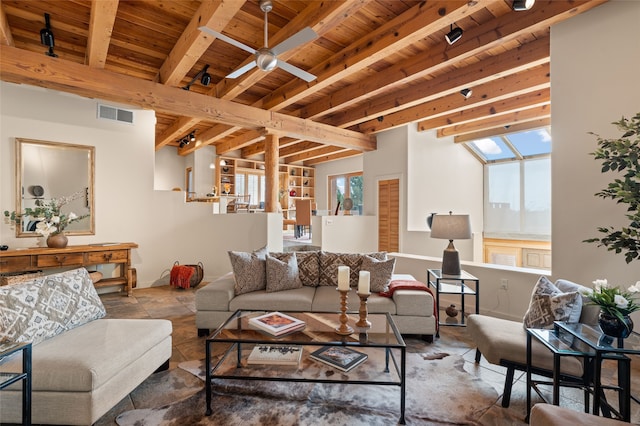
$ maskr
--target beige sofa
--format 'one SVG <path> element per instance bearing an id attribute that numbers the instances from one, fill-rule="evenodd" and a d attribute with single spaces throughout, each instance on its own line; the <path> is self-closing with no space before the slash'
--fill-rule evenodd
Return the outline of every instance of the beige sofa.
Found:
<path id="1" fill-rule="evenodd" d="M 319 263 L 316 271 L 307 273 L 304 281 L 308 283 L 299 288 L 271 292 L 263 289 L 236 295 L 238 286 L 233 272 L 228 273 L 198 290 L 195 295 L 196 307 L 196 325 L 199 335 L 205 335 L 219 327 L 237 309 L 278 311 L 335 312 L 339 310 L 339 294 L 336 290 L 336 286 L 326 282 L 322 285 L 307 285 L 311 282 L 322 283 L 324 278 L 312 274 L 320 275 L 328 270 L 334 271 L 337 266 L 328 264 L 324 260 L 331 255 L 339 263 L 340 254 L 329 254 L 320 250 L 317 254 Z M 416 290 L 396 290 L 391 297 L 384 297 L 372 292 L 367 304 L 369 313 L 390 313 L 401 334 L 421 335 L 428 341 L 432 341 L 435 333 L 437 321 L 434 315 L 434 300 L 430 292 Z M 359 300 L 356 296 L 355 292 L 351 292 L 348 299 L 348 311 L 358 312 Z M 352 256 L 366 256 L 349 254 L 350 261 L 352 277 L 358 273 L 358 263 Z M 411 275 L 393 274 L 391 280 L 415 280 Z"/>
<path id="2" fill-rule="evenodd" d="M 169 320 L 139 319 L 103 319 L 105 312 L 86 271 L 82 269 L 47 276 L 16 285 L 0 287 L 0 322 L 3 326 L 1 339 L 19 341 L 33 341 L 32 358 L 32 422 L 36 424 L 91 425 L 155 371 L 168 364 L 172 349 L 171 340 L 172 326 Z M 17 384 L 0 391 L 0 424 L 21 422 L 21 386 Z M 36 303 L 31 306 L 34 313 L 27 322 L 15 321 L 14 313 L 22 312 L 24 318 L 31 312 L 22 302 L 26 293 L 37 294 Z M 14 357 L 0 361 L 0 372 L 21 371 L 21 357 Z M 58 296 L 58 307 L 69 308 L 64 315 L 51 315 L 46 318 L 41 313 L 52 311 L 52 295 Z M 45 318 L 40 327 L 34 327 L 34 317 Z"/>

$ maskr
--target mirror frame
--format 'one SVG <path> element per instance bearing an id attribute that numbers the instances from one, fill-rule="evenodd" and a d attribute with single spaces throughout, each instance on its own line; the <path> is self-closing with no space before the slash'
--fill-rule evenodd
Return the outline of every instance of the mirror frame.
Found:
<path id="1" fill-rule="evenodd" d="M 87 155 L 88 167 L 87 192 L 88 199 L 87 202 L 90 214 L 89 219 L 89 229 L 85 230 L 64 230 L 65 235 L 95 235 L 95 206 L 94 197 L 95 155 L 95 147 L 83 145 L 21 138 L 15 138 L 15 145 L 15 177 L 16 183 L 15 200 L 16 212 L 23 212 L 22 200 L 24 167 L 23 156 L 23 146 L 27 144 L 41 146 L 48 148 L 56 148 L 86 151 Z M 40 235 L 34 231 L 23 231 L 21 226 L 16 225 L 16 237 L 20 238 L 35 237 L 40 237 Z M 70 194 L 61 194 L 56 197 L 66 196 Z"/>

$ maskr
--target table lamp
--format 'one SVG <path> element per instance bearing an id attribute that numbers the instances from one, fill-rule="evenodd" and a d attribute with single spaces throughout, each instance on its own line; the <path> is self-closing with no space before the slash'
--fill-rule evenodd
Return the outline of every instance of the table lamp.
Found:
<path id="1" fill-rule="evenodd" d="M 433 216 L 431 227 L 431 238 L 448 239 L 449 243 L 443 253 L 442 262 L 442 275 L 460 275 L 461 273 L 459 254 L 453 244 L 453 240 L 466 239 L 471 239 L 471 229 L 469 215 L 453 215 L 451 211 L 448 215 L 443 215 L 437 214 Z"/>

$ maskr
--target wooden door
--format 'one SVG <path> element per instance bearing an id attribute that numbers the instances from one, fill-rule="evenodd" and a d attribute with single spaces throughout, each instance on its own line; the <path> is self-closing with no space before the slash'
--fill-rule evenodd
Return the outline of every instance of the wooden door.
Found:
<path id="1" fill-rule="evenodd" d="M 378 181 L 378 250 L 381 251 L 395 252 L 399 251 L 399 179 Z"/>

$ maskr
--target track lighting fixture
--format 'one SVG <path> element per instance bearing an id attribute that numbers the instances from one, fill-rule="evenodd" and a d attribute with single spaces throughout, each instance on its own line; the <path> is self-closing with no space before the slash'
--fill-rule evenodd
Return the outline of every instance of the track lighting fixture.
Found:
<path id="1" fill-rule="evenodd" d="M 180 149 L 187 145 L 191 143 L 196 141 L 195 134 L 196 130 L 193 130 L 187 135 L 177 141 L 179 145 Z"/>
<path id="2" fill-rule="evenodd" d="M 535 0 L 513 0 L 512 7 L 513 11 L 524 11 L 528 10 L 532 8 L 535 2 Z"/>
<path id="3" fill-rule="evenodd" d="M 207 86 L 211 83 L 211 79 L 212 79 L 211 75 L 207 72 L 209 66 L 207 63 L 201 71 L 196 74 L 193 78 L 187 85 L 182 88 L 185 90 L 190 90 L 190 87 L 199 79 L 201 80 L 200 81 L 203 86 Z"/>
<path id="4" fill-rule="evenodd" d="M 468 99 L 472 94 L 472 90 L 468 88 L 467 88 L 460 90 L 461 95 L 466 99 Z"/>
<path id="5" fill-rule="evenodd" d="M 453 28 L 453 24 L 451 24 L 450 28 L 450 32 L 448 32 L 445 36 L 446 41 L 451 45 L 457 41 L 462 37 L 463 31 L 460 27 Z"/>
<path id="6" fill-rule="evenodd" d="M 50 16 L 48 13 L 44 13 L 45 23 L 45 28 L 41 29 L 40 32 L 41 43 L 49 48 L 48 52 L 45 52 L 46 55 L 53 57 L 57 57 L 58 55 L 54 53 L 53 49 L 55 45 L 55 41 L 53 33 L 51 29 L 50 22 Z"/>

